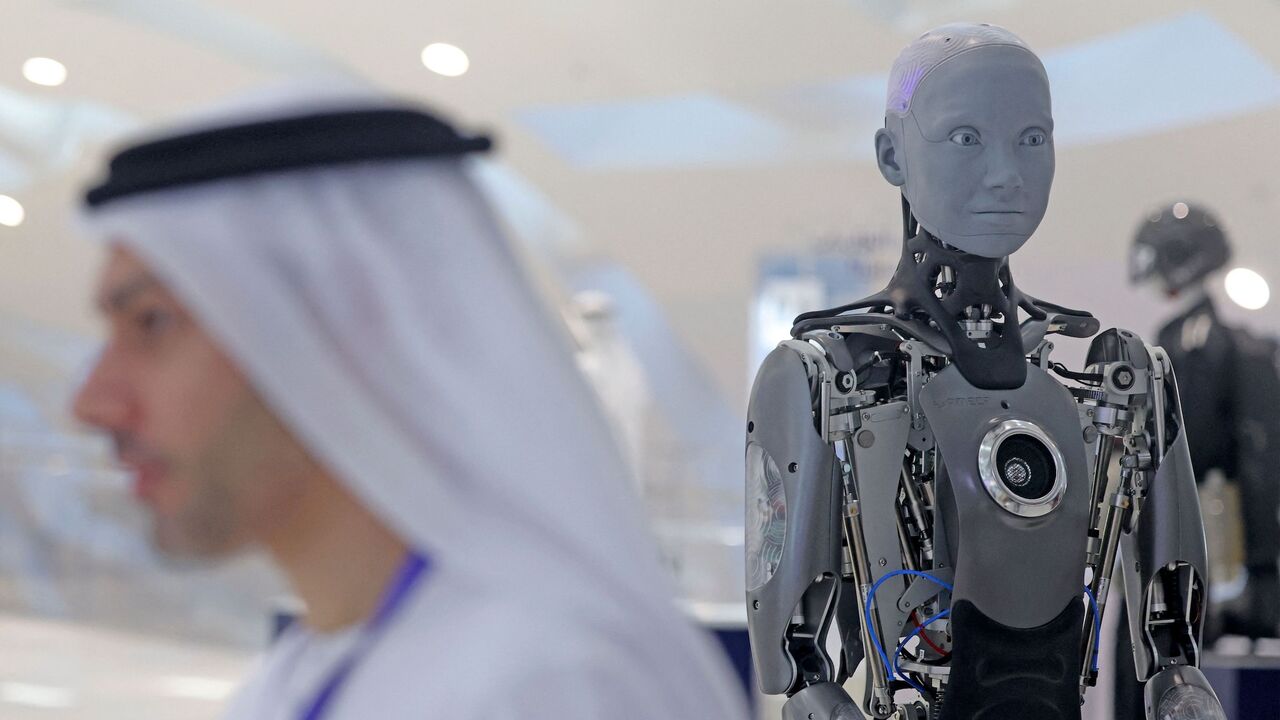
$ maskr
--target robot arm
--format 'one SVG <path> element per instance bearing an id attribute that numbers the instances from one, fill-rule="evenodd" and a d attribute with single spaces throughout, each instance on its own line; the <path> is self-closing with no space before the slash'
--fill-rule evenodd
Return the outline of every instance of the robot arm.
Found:
<path id="1" fill-rule="evenodd" d="M 750 401 L 747 430 L 747 526 L 746 530 L 747 602 L 751 644 L 760 690 L 767 694 L 793 694 L 809 685 L 836 680 L 836 666 L 826 651 L 841 573 L 840 486 L 831 450 L 813 422 L 816 373 L 810 353 L 798 343 L 787 342 L 772 351 L 757 374 Z"/>
<path id="2" fill-rule="evenodd" d="M 1091 557 L 1096 560 L 1093 588 L 1100 607 L 1105 606 L 1117 544 L 1121 549 L 1120 565 L 1125 587 L 1137 678 L 1145 684 L 1147 718 L 1200 720 L 1225 718 L 1214 692 L 1198 668 L 1201 653 L 1200 642 L 1207 599 L 1206 549 L 1199 505 L 1172 368 L 1163 350 L 1148 346 L 1128 331 L 1111 330 L 1097 338 L 1090 350 L 1089 370 L 1100 378 L 1096 406 L 1090 410 L 1100 432 L 1123 439 L 1120 478 L 1110 499 L 1110 510 Z"/>
<path id="3" fill-rule="evenodd" d="M 817 330 L 781 344 L 763 363 L 753 388 L 747 425 L 747 604 L 751 639 L 761 691 L 790 696 L 783 717 L 832 719 L 863 717 L 840 685 L 873 643 L 862 618 L 871 616 L 880 642 L 896 640 L 910 610 L 893 601 L 868 610 L 869 593 L 875 578 L 904 569 L 900 538 L 905 529 L 893 509 L 912 421 L 907 402 L 878 400 L 874 391 L 859 388 L 854 360 L 842 334 Z M 883 663 L 866 662 L 869 683 L 860 705 L 875 718 L 893 713 L 891 682 Z M 839 628 L 842 651 L 835 659 L 827 652 L 827 639 L 834 626 Z"/>

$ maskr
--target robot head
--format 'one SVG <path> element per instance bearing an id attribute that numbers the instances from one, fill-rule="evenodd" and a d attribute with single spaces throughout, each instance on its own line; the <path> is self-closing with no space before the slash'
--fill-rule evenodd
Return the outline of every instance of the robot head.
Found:
<path id="1" fill-rule="evenodd" d="M 877 160 L 884 178 L 901 189 L 921 227 L 948 244 L 970 254 L 993 258 L 1003 257 L 1019 249 L 1037 228 L 1045 212 L 1055 167 L 1050 94 L 1047 75 L 1041 62 L 1022 40 L 1003 28 L 982 24 L 953 24 L 930 30 L 901 52 L 890 74 L 885 128 L 876 133 Z"/>
<path id="2" fill-rule="evenodd" d="M 1166 294 L 1173 296 L 1203 281 L 1209 274 L 1225 265 L 1230 258 L 1231 252 L 1225 234 L 1215 216 L 1203 208 L 1183 202 L 1176 202 L 1159 207 L 1139 226 L 1131 249 L 1129 263 L 1131 283 L 1138 284 L 1157 278 Z"/>

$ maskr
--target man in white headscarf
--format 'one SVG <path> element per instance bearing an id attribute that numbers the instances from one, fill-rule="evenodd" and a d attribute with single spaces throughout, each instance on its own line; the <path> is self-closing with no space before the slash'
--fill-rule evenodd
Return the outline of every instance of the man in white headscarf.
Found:
<path id="1" fill-rule="evenodd" d="M 329 99 L 263 107 L 143 142 L 114 157 L 106 180 L 87 194 L 86 224 L 110 249 L 97 294 L 109 326 L 109 342 L 74 403 L 79 418 L 113 435 L 121 461 L 136 472 L 135 490 L 154 518 L 154 542 L 168 554 L 214 558 L 254 545 L 265 547 L 308 608 L 305 616 L 278 641 L 230 708 L 228 717 L 247 720 L 578 718 L 742 718 L 742 699 L 714 649 L 676 610 L 615 449 L 555 323 L 544 314 L 474 182 L 469 154 L 488 148 L 485 138 L 465 137 L 431 114 L 384 100 Z"/>

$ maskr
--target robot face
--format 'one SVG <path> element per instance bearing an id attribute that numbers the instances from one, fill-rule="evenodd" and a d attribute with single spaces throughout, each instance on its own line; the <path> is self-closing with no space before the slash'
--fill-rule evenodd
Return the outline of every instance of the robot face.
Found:
<path id="1" fill-rule="evenodd" d="M 1055 167 L 1050 94 L 1047 76 L 1037 57 L 1023 47 L 989 46 L 971 49 L 943 62 L 927 75 L 916 90 L 907 114 L 889 117 L 889 127 L 898 129 L 893 139 L 904 183 L 903 190 L 919 223 L 932 234 L 961 251 L 987 257 L 1003 257 L 1017 250 L 1036 230 L 1046 210 Z"/>

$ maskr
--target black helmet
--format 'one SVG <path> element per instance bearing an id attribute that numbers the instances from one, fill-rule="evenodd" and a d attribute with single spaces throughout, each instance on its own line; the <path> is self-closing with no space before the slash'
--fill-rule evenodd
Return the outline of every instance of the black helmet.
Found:
<path id="1" fill-rule="evenodd" d="M 1157 276 L 1168 293 L 1175 294 L 1199 282 L 1209 274 L 1225 265 L 1230 258 L 1231 251 L 1221 226 L 1214 215 L 1200 207 L 1181 201 L 1165 205 L 1154 211 L 1138 228 L 1130 253 L 1129 262 L 1130 281 L 1136 285 Z"/>

